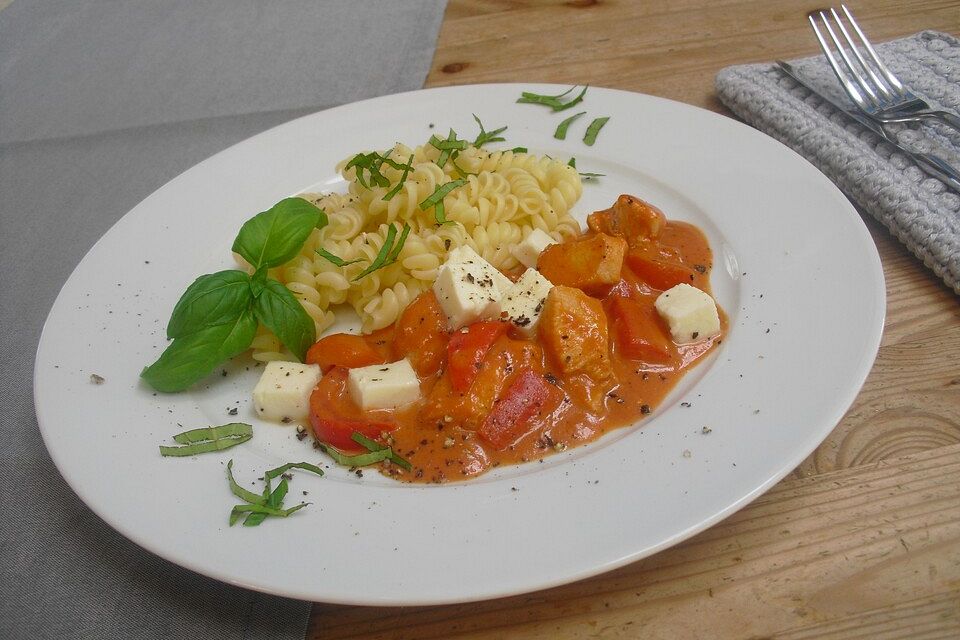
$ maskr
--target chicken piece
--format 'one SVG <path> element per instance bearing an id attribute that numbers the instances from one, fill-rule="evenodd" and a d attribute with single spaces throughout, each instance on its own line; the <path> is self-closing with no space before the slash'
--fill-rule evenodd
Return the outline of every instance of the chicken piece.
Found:
<path id="1" fill-rule="evenodd" d="M 659 209 L 640 199 L 629 195 L 621 195 L 611 208 L 593 213 L 588 216 L 588 225 L 593 231 L 624 238 L 631 248 L 639 246 L 650 240 L 656 240 L 666 224 L 666 217 Z"/>
<path id="2" fill-rule="evenodd" d="M 622 267 L 627 245 L 623 239 L 601 233 L 589 237 L 573 241 L 548 246 L 541 254 L 537 264 L 538 271 L 553 284 L 578 288 L 590 295 L 604 297 L 620 280 Z"/>
<path id="3" fill-rule="evenodd" d="M 501 335 L 486 354 L 470 387 L 464 391 L 456 391 L 448 371 L 437 380 L 419 413 L 419 420 L 425 424 L 446 424 L 474 431 L 481 426 L 496 400 L 521 370 L 531 370 L 541 374 L 543 370 L 543 352 L 539 345 L 526 340 L 516 340 Z"/>
<path id="4" fill-rule="evenodd" d="M 617 384 L 610 357 L 608 323 L 601 302 L 590 297 L 578 289 L 561 285 L 553 288 L 548 295 L 540 320 L 539 331 L 544 350 L 571 384 L 565 386 L 572 397 L 580 401 L 593 410 L 602 410 L 606 393 Z"/>

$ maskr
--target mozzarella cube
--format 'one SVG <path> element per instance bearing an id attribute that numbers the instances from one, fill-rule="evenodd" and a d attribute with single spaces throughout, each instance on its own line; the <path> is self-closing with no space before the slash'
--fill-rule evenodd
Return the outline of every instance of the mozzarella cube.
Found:
<path id="1" fill-rule="evenodd" d="M 510 251 L 513 256 L 526 267 L 531 268 L 536 267 L 539 256 L 548 245 L 557 243 L 554 239 L 541 229 L 533 229 L 520 243 L 511 247 Z"/>
<path id="2" fill-rule="evenodd" d="M 527 336 L 531 337 L 536 335 L 536 328 L 548 293 L 553 287 L 552 283 L 533 268 L 528 268 L 515 284 L 505 292 L 500 302 L 501 318 L 505 313 L 507 318 Z"/>
<path id="3" fill-rule="evenodd" d="M 420 381 L 407 358 L 393 363 L 374 365 L 350 369 L 348 375 L 348 392 L 355 403 L 364 410 L 396 408 L 417 400 L 420 396 Z"/>
<path id="4" fill-rule="evenodd" d="M 264 420 L 286 423 L 306 421 L 309 411 L 309 402 L 311 394 L 322 376 L 319 365 L 277 361 L 270 361 L 266 366 L 253 392 L 253 398 L 256 415 Z"/>
<path id="5" fill-rule="evenodd" d="M 674 341 L 678 344 L 685 344 L 698 342 L 720 334 L 720 322 L 716 304 L 712 297 L 703 291 L 683 282 L 660 294 L 655 302 L 655 308 L 668 324 Z"/>
<path id="6" fill-rule="evenodd" d="M 504 290 L 513 285 L 511 281 L 469 247 L 464 246 L 451 250 L 446 261 L 439 271 L 433 290 L 440 305 L 448 319 L 449 329 L 457 329 L 482 318 L 495 317 L 499 312 L 498 304 Z"/>

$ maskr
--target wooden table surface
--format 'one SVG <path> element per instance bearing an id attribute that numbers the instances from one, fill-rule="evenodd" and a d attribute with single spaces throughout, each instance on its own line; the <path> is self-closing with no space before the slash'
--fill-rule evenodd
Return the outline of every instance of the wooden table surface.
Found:
<path id="1" fill-rule="evenodd" d="M 866 215 L 866 221 L 879 250 L 887 282 L 887 321 L 877 361 L 856 401 L 825 442 L 787 478 L 749 506 L 719 524 L 673 548 L 604 575 L 541 592 L 478 603 L 432 607 L 382 608 L 314 604 L 307 638 L 960 638 L 960 300 L 881 226 Z M 734 117 L 720 104 L 714 89 L 714 74 L 727 65 L 812 55 L 819 50 L 804 16 L 817 2 L 780 0 L 566 1 L 450 0 L 427 86 L 496 82 L 550 82 L 611 87 L 675 99 Z M 955 0 L 853 0 L 848 4 L 873 42 L 882 41 L 929 29 L 960 35 L 960 4 Z"/>

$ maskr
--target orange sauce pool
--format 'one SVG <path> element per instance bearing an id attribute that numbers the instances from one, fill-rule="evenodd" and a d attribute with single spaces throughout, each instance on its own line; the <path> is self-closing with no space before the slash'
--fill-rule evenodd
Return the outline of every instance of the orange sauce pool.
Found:
<path id="1" fill-rule="evenodd" d="M 595 440 L 613 429 L 635 424 L 651 413 L 688 370 L 720 343 L 728 328 L 727 318 L 720 308 L 721 334 L 690 345 L 673 345 L 667 361 L 651 362 L 628 358 L 621 352 L 610 308 L 616 297 L 627 297 L 650 306 L 662 291 L 635 274 L 625 261 L 618 282 L 601 300 L 608 319 L 610 359 L 615 375 L 615 384 L 604 389 L 600 404 L 587 402 L 578 381 L 565 378 L 560 367 L 546 354 L 539 340 L 527 339 L 514 327 L 495 341 L 480 365 L 476 379 L 466 392 L 455 392 L 443 368 L 432 375 L 421 378 L 421 400 L 394 411 L 360 411 L 348 398 L 345 375 L 330 376 L 317 390 L 342 413 L 375 425 L 395 425 L 382 439 L 413 466 L 407 471 L 394 464 L 383 463 L 380 471 L 399 480 L 420 483 L 441 483 L 467 479 L 499 466 L 539 460 L 551 454 Z M 512 378 L 523 369 L 532 370 L 549 382 L 549 397 L 526 425 L 524 434 L 500 451 L 477 433 L 481 423 Z M 710 293 L 711 250 L 703 233 L 690 223 L 668 221 L 653 246 L 646 245 L 645 252 L 688 268 L 689 284 Z M 384 355 L 384 361 L 399 357 L 394 348 L 394 326 L 365 337 L 368 343 Z M 666 324 L 657 316 L 661 331 L 670 336 Z M 515 279 L 520 273 L 508 274 Z M 376 427 L 368 435 L 376 435 Z"/>

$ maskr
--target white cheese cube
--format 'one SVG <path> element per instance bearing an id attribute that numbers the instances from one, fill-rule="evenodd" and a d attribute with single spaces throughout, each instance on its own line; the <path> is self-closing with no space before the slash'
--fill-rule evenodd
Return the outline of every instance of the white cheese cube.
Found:
<path id="1" fill-rule="evenodd" d="M 393 409 L 417 400 L 420 396 L 420 387 L 419 380 L 407 358 L 393 363 L 376 365 L 349 369 L 348 378 L 348 391 L 354 402 L 364 410 L 379 409 Z"/>
<path id="2" fill-rule="evenodd" d="M 293 362 L 271 361 L 266 366 L 253 392 L 253 398 L 256 415 L 265 420 L 286 423 L 306 421 L 309 411 L 309 401 L 312 392 L 321 378 L 320 365 L 304 364 Z"/>
<path id="3" fill-rule="evenodd" d="M 548 293 L 553 287 L 552 283 L 533 268 L 529 268 L 511 288 L 506 291 L 501 300 L 500 305 L 501 313 L 506 315 L 508 319 L 526 335 L 530 337 L 536 335 L 536 328 Z"/>
<path id="4" fill-rule="evenodd" d="M 678 344 L 694 343 L 718 335 L 720 331 L 720 322 L 716 304 L 712 297 L 703 291 L 683 282 L 660 294 L 655 302 L 655 308 L 668 324 L 674 341 Z"/>
<path id="5" fill-rule="evenodd" d="M 499 313 L 498 304 L 504 290 L 513 284 L 511 281 L 469 247 L 463 246 L 451 251 L 446 261 L 439 271 L 433 290 L 440 305 L 447 317 L 449 329 L 457 329 L 482 318 L 493 318 Z"/>
<path id="6" fill-rule="evenodd" d="M 541 229 L 533 229 L 520 243 L 510 248 L 511 254 L 526 267 L 531 268 L 536 267 L 539 256 L 548 245 L 557 243 L 554 239 Z"/>

